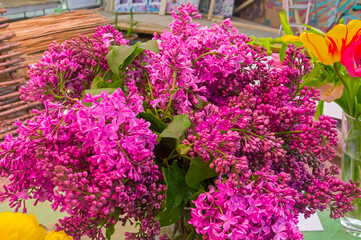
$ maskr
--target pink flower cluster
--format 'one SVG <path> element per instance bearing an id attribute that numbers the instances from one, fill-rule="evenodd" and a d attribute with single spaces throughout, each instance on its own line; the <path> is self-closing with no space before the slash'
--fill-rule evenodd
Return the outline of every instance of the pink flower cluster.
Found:
<path id="1" fill-rule="evenodd" d="M 128 40 L 124 39 L 121 33 L 115 30 L 111 25 L 98 27 L 92 38 L 85 36 L 79 36 L 79 40 L 74 38 L 61 44 L 55 42 L 49 46 L 49 51 L 45 52 L 41 60 L 35 64 L 31 66 L 28 72 L 28 79 L 27 86 L 20 87 L 21 98 L 26 101 L 38 101 L 43 100 L 60 101 L 64 102 L 69 98 L 81 98 L 84 90 L 89 88 L 94 77 L 109 68 L 105 57 L 109 51 L 108 47 L 112 45 L 124 45 L 128 43 Z"/>
<path id="2" fill-rule="evenodd" d="M 163 177 L 154 162 L 153 148 L 156 143 L 156 136 L 149 128 L 149 123 L 142 119 L 136 118 L 137 114 L 143 111 L 142 104 L 142 97 L 137 94 L 137 88 L 129 86 L 129 90 L 126 95 L 119 89 L 110 95 L 106 91 L 97 96 L 86 95 L 82 102 L 78 102 L 71 106 L 65 107 L 58 103 L 47 103 L 47 108 L 32 120 L 23 125 L 18 121 L 18 130 L 19 136 L 16 140 L 8 136 L 5 142 L 0 145 L 1 167 L 1 175 L 6 176 L 11 173 L 11 184 L 5 187 L 5 192 L 1 193 L 1 200 L 9 198 L 12 205 L 20 206 L 24 199 L 33 198 L 41 202 L 46 201 L 52 201 L 52 208 L 67 212 L 70 216 L 60 221 L 59 229 L 63 229 L 77 239 L 86 234 L 92 238 L 104 238 L 99 228 L 103 226 L 108 227 L 118 221 L 125 223 L 131 219 L 141 222 L 143 235 L 151 238 L 158 234 L 160 227 L 159 222 L 154 221 L 154 211 L 158 210 L 164 198 L 165 185 L 159 184 Z M 87 107 L 82 103 L 91 103 L 92 107 Z"/>
<path id="3" fill-rule="evenodd" d="M 199 23 L 193 22 L 192 17 L 199 17 L 196 13 L 196 9 L 190 5 L 179 8 L 179 15 L 173 13 L 174 21 L 170 26 L 171 32 L 163 32 L 160 37 L 156 35 L 154 39 L 160 40 L 159 46 L 160 54 L 152 53 L 145 61 L 149 63 L 146 67 L 152 87 L 152 95 L 144 100 L 153 108 L 158 107 L 165 110 L 171 99 L 171 107 L 176 110 L 175 113 L 181 114 L 208 102 L 220 102 L 227 96 L 236 94 L 247 85 L 262 77 L 263 72 L 267 72 L 265 58 L 266 54 L 261 47 L 255 49 L 247 44 L 248 39 L 246 35 L 238 33 L 228 19 L 219 26 L 214 25 L 210 28 L 206 27 L 200 27 Z M 139 79 L 140 84 L 147 86 L 147 79 Z"/>
<path id="4" fill-rule="evenodd" d="M 296 225 L 298 221 L 293 210 L 295 202 L 294 198 L 298 195 L 297 191 L 289 187 L 283 183 L 279 183 L 279 176 L 271 176 L 262 172 L 247 173 L 240 177 L 234 173 L 229 175 L 227 179 L 217 179 L 215 186 L 211 187 L 209 191 L 201 194 L 195 202 L 195 208 L 192 209 L 192 216 L 190 223 L 196 227 L 196 231 L 203 236 L 203 239 L 243 239 L 247 240 L 260 239 L 273 239 L 277 240 L 296 239 L 302 239 L 302 235 L 299 231 Z"/>
<path id="5" fill-rule="evenodd" d="M 9 198 L 12 206 L 19 208 L 27 198 L 53 202 L 52 207 L 67 212 L 70 216 L 60 220 L 59 227 L 78 240 L 84 233 L 92 238 L 103 238 L 101 227 L 109 229 L 117 222 L 137 221 L 140 225 L 139 233 L 126 233 L 126 239 L 154 239 L 160 232 L 159 216 L 171 219 L 182 205 L 191 208 L 191 218 L 182 222 L 206 239 L 303 239 L 296 225 L 298 214 L 303 213 L 308 216 L 316 211 L 330 208 L 332 217 L 337 218 L 352 209 L 351 200 L 361 197 L 361 191 L 353 182 L 345 183 L 333 176 L 338 172 L 336 166 L 326 167 L 325 162 L 331 161 L 335 154 L 333 148 L 337 143 L 336 121 L 322 115 L 317 122 L 313 118 L 320 91 L 310 88 L 300 88 L 303 76 L 310 71 L 310 64 L 300 48 L 289 46 L 281 67 L 267 60 L 264 48 L 250 45 L 247 36 L 238 33 L 228 20 L 218 26 L 202 27 L 192 19 L 197 16 L 195 7 L 188 5 L 179 8 L 179 15 L 173 13 L 174 20 L 169 30 L 154 38 L 158 40 L 159 54 L 146 50 L 122 71 L 121 87 L 111 94 L 105 92 L 97 96 L 83 94 L 97 75 L 112 74 L 105 57 L 108 52 L 107 46 L 126 44 L 120 33 L 108 26 L 99 28 L 92 38 L 82 37 L 61 44 L 53 44 L 40 62 L 33 66 L 29 72 L 28 89 L 21 89 L 24 100 L 44 100 L 46 108 L 25 124 L 17 123 L 19 138 L 13 139 L 10 135 L 0 146 L 0 176 L 10 176 L 11 182 L 0 195 L 0 201 Z M 158 145 L 154 128 L 162 129 L 178 114 L 186 114 L 192 123 L 186 132 L 170 128 Z M 177 194 L 172 200 L 176 204 L 174 212 L 167 212 L 167 198 L 177 190 L 168 191 L 161 169 L 170 172 L 178 165 L 178 176 L 166 175 L 167 186 L 178 186 L 188 191 L 184 196 Z M 206 167 L 205 172 L 219 177 L 202 179 L 195 184 L 187 182 L 198 177 L 187 175 L 196 159 L 202 158 Z M 145 111 L 151 123 L 141 118 Z M 206 191 L 197 197 L 198 187 Z"/>

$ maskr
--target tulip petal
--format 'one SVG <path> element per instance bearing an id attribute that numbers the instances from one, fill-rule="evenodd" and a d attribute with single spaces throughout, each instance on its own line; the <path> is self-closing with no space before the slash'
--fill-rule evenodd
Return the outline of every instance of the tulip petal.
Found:
<path id="1" fill-rule="evenodd" d="M 361 48 L 361 39 L 359 39 L 359 40 L 354 43 L 353 43 L 346 47 L 342 54 L 340 62 L 345 66 L 347 71 L 351 77 L 361 77 L 361 52 L 360 54 Z"/>
<path id="2" fill-rule="evenodd" d="M 341 53 L 343 49 L 345 46 L 345 41 L 347 34 L 347 30 L 348 32 L 346 25 L 342 24 L 338 24 L 328 32 L 327 31 L 326 38 L 326 42 L 329 50 L 330 55 L 332 58 L 332 62 L 338 62 L 340 61 Z"/>
<path id="3" fill-rule="evenodd" d="M 361 35 L 361 20 L 351 20 L 347 25 L 347 34 L 345 38 L 346 40 L 345 44 L 346 46 L 349 45 L 349 44 L 357 41 Z"/>
<path id="4" fill-rule="evenodd" d="M 53 231 L 50 232 L 46 235 L 45 240 L 73 240 L 73 237 L 67 235 L 63 230 L 58 232 L 57 232 L 53 230 Z"/>
<path id="5" fill-rule="evenodd" d="M 286 35 L 282 36 L 281 40 L 284 42 L 301 42 L 300 38 L 296 36 L 292 35 Z"/>
<path id="6" fill-rule="evenodd" d="M 0 213 L 0 240 L 33 240 L 44 239 L 46 234 L 46 230 L 40 226 L 34 215 L 30 214 L 14 213 L 8 212 Z"/>
<path id="7" fill-rule="evenodd" d="M 334 63 L 329 53 L 328 44 L 326 43 L 326 39 L 322 36 L 312 33 L 307 33 L 305 32 L 300 35 L 300 39 L 303 43 L 306 49 L 312 53 L 319 60 L 326 65 L 330 65 L 330 64 Z"/>

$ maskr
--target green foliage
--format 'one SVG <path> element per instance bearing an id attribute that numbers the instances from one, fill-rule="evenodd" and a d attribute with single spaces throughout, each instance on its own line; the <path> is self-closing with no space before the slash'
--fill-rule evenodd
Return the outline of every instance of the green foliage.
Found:
<path id="1" fill-rule="evenodd" d="M 163 122 L 152 113 L 148 112 L 144 112 L 140 114 L 141 117 L 151 123 L 150 129 L 155 132 L 160 133 L 167 127 L 167 124 Z"/>
<path id="2" fill-rule="evenodd" d="M 98 95 L 105 91 L 109 93 L 109 94 L 114 92 L 117 89 L 113 88 L 101 88 L 97 89 L 89 89 L 85 90 L 85 93 L 89 94 L 89 93 L 93 95 L 94 97 L 94 95 Z"/>
<path id="3" fill-rule="evenodd" d="M 179 144 L 178 146 L 177 144 L 176 150 L 180 155 L 184 155 L 188 153 L 191 148 L 190 147 L 183 144 Z"/>
<path id="4" fill-rule="evenodd" d="M 145 43 L 141 44 L 139 42 L 132 46 L 120 45 L 122 46 L 113 46 L 109 47 L 109 52 L 106 57 L 109 66 L 113 74 L 114 74 L 119 77 L 119 73 L 121 70 L 125 70 L 131 63 L 134 59 L 136 57 L 146 49 L 155 52 L 159 53 L 158 45 L 156 41 L 154 40 L 150 40 Z"/>
<path id="5" fill-rule="evenodd" d="M 103 87 L 103 85 L 104 79 L 99 75 L 95 77 L 92 82 L 90 90 L 91 89 L 98 89 Z"/>
<path id="6" fill-rule="evenodd" d="M 294 34 L 290 26 L 288 19 L 287 12 L 286 14 L 285 10 L 282 10 L 279 14 L 281 22 L 282 28 L 286 35 L 294 35 Z"/>
<path id="7" fill-rule="evenodd" d="M 319 35 L 326 36 L 326 34 L 322 31 L 319 29 L 318 29 L 306 24 L 302 24 L 310 30 L 306 30 L 305 32 L 308 32 L 313 33 Z"/>
<path id="8" fill-rule="evenodd" d="M 128 66 L 124 65 L 125 61 L 129 65 L 131 61 L 130 60 L 130 59 L 127 61 L 125 60 L 129 57 L 133 60 L 135 56 L 135 50 L 139 55 L 140 51 L 136 51 L 138 43 L 137 45 L 129 46 L 124 45 L 118 46 L 113 46 L 109 47 L 109 52 L 106 57 L 108 64 L 110 68 L 113 73 L 114 74 L 119 77 L 119 70 L 124 68 Z"/>
<path id="9" fill-rule="evenodd" d="M 185 206 L 184 202 L 183 201 L 180 205 L 174 208 L 170 209 L 166 208 L 155 217 L 156 220 L 160 221 L 161 227 L 167 226 L 171 225 L 176 222 L 181 218 L 183 210 Z"/>
<path id="10" fill-rule="evenodd" d="M 109 52 L 106 57 L 110 70 L 102 74 L 97 75 L 92 81 L 90 89 L 86 90 L 85 89 L 85 93 L 90 93 L 93 95 L 98 95 L 105 91 L 110 93 L 114 92 L 117 88 L 121 88 L 124 92 L 123 86 L 125 74 L 121 74 L 126 72 L 128 67 L 137 56 L 144 52 L 144 50 L 148 50 L 159 53 L 158 45 L 156 41 L 151 40 L 144 43 L 138 43 L 132 46 L 113 46 L 109 47 Z M 91 105 L 90 103 L 86 105 Z"/>
<path id="11" fill-rule="evenodd" d="M 320 100 L 318 103 L 318 104 L 316 108 L 315 118 L 318 122 L 320 116 L 323 114 L 324 106 L 324 101 Z"/>
<path id="12" fill-rule="evenodd" d="M 266 49 L 267 49 L 267 54 L 270 55 L 272 54 L 271 46 L 273 42 L 273 39 L 271 38 L 258 38 L 259 42 L 260 45 Z"/>
<path id="13" fill-rule="evenodd" d="M 134 27 L 140 22 L 134 22 L 134 17 L 133 10 L 131 7 L 130 12 L 130 24 L 128 29 L 127 30 L 126 37 L 128 40 L 133 33 L 134 35 Z"/>
<path id="14" fill-rule="evenodd" d="M 165 168 L 162 169 L 163 173 L 166 183 L 167 187 L 166 196 L 166 207 L 161 213 L 156 216 L 156 219 L 160 221 L 161 226 L 167 226 L 173 224 L 181 218 L 183 209 L 188 202 L 196 191 L 192 188 L 187 185 L 185 181 L 186 174 L 183 169 L 179 167 L 176 161 L 174 161 L 171 167 Z"/>
<path id="15" fill-rule="evenodd" d="M 159 51 L 158 44 L 156 40 L 150 40 L 142 44 L 138 45 L 138 47 L 145 50 L 149 50 L 156 53 L 160 53 Z"/>
<path id="16" fill-rule="evenodd" d="M 108 228 L 106 228 L 106 239 L 109 240 L 110 240 L 112 235 L 114 234 L 115 230 L 115 226 L 112 222 Z"/>
<path id="17" fill-rule="evenodd" d="M 162 132 L 159 136 L 159 138 L 172 138 L 177 140 L 177 142 L 180 142 L 185 132 L 191 125 L 191 123 L 188 116 L 184 114 L 185 115 L 175 115 L 173 119 L 169 124 Z"/>
<path id="18" fill-rule="evenodd" d="M 199 157 L 193 158 L 191 163 L 185 179 L 187 185 L 193 188 L 198 190 L 202 190 L 204 189 L 202 185 L 201 184 L 202 181 L 207 179 L 212 178 L 218 175 L 215 170 L 209 167 L 211 161 L 205 162 L 204 161 L 202 157 L 198 156 Z"/>

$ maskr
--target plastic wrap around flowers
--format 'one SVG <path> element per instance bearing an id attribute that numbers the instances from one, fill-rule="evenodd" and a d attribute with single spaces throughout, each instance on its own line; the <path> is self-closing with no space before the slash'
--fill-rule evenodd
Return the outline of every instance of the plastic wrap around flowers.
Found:
<path id="1" fill-rule="evenodd" d="M 20 208 L 25 200 L 31 198 L 41 202 L 51 200 L 53 209 L 59 208 L 69 215 L 59 220 L 58 229 L 77 239 L 84 235 L 99 239 L 112 238 L 115 223 L 136 223 L 137 232 L 126 234 L 125 239 L 156 239 L 161 227 L 176 224 L 180 234 L 186 239 L 303 239 L 297 227 L 298 213 L 308 216 L 318 210 L 330 209 L 331 217 L 337 218 L 352 209 L 351 201 L 361 193 L 353 182 L 345 183 L 334 176 L 338 173 L 337 167 L 327 164 L 335 155 L 333 147 L 337 144 L 336 121 L 321 115 L 318 121 L 314 121 L 315 103 L 319 96 L 318 90 L 299 87 L 303 76 L 310 71 L 310 64 L 300 48 L 290 46 L 280 68 L 266 58 L 265 49 L 248 44 L 249 39 L 234 28 L 228 20 L 218 26 L 202 27 L 192 19 L 197 16 L 194 6 L 181 6 L 168 31 L 154 37 L 153 41 L 127 46 L 121 35 L 111 27 L 100 27 L 92 39 L 83 37 L 50 48 L 41 61 L 30 69 L 28 87 L 22 89 L 24 100 L 43 100 L 46 108 L 24 124 L 18 122 L 18 138 L 8 136 L 0 146 L 0 162 L 1 176 L 9 176 L 11 181 L 0 195 L 0 200 L 9 199 L 12 207 Z M 162 235 L 159 239 L 167 239 L 172 236 Z"/>

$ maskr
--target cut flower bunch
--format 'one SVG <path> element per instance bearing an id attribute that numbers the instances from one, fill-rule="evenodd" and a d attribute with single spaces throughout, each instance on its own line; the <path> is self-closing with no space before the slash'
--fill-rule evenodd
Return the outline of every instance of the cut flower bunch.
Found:
<path id="1" fill-rule="evenodd" d="M 318 115 L 322 114 L 323 102 L 330 102 L 335 101 L 343 110 L 348 115 L 356 119 L 361 120 L 361 92 L 360 88 L 361 66 L 361 57 L 360 53 L 361 43 L 361 20 L 352 20 L 346 25 L 342 23 L 338 24 L 329 31 L 325 33 L 315 28 L 309 26 L 310 30 L 303 33 L 298 37 L 294 36 L 292 32 L 290 32 L 281 38 L 284 42 L 301 43 L 307 50 L 311 56 L 314 67 L 310 73 L 304 77 L 303 86 L 313 86 L 320 90 L 320 98 L 319 111 Z"/>
<path id="2" fill-rule="evenodd" d="M 135 223 L 139 232 L 126 233 L 125 239 L 155 239 L 163 226 L 176 224 L 183 239 L 303 239 L 297 225 L 299 212 L 309 216 L 317 210 L 329 209 L 331 218 L 338 218 L 352 209 L 351 203 L 354 198 L 360 198 L 361 192 L 354 182 L 345 183 L 334 176 L 339 170 L 333 165 L 324 165 L 335 156 L 333 147 L 337 144 L 336 121 L 321 115 L 318 121 L 313 120 L 320 91 L 313 88 L 299 88 L 303 76 L 310 71 L 310 62 L 298 47 L 290 46 L 280 68 L 272 67 L 272 61 L 267 60 L 265 49 L 248 44 L 249 38 L 235 29 L 228 19 L 218 26 L 202 27 L 192 19 L 198 17 L 197 10 L 191 5 L 181 6 L 178 15 L 174 13 L 170 30 L 154 36 L 154 40 L 129 46 L 120 33 L 109 26 L 99 27 L 92 38 L 80 37 L 61 44 L 54 43 L 39 62 L 30 69 L 28 87 L 20 90 L 25 101 L 43 101 L 46 108 L 24 124 L 18 122 L 18 138 L 8 137 L 0 146 L 0 162 L 1 176 L 9 177 L 11 181 L 0 195 L 0 200 L 9 199 L 11 206 L 21 208 L 29 197 L 39 202 L 52 201 L 52 208 L 67 212 L 69 216 L 59 220 L 58 229 L 77 239 L 84 235 L 94 239 L 111 239 L 116 223 Z M 169 239 L 164 234 L 160 239 Z"/>
<path id="3" fill-rule="evenodd" d="M 342 22 L 334 27 L 326 33 L 312 27 L 298 37 L 292 35 L 292 31 L 287 26 L 288 22 L 285 22 L 287 35 L 283 36 L 282 40 L 303 45 L 310 55 L 314 66 L 310 73 L 304 77 L 304 81 L 301 86 L 314 87 L 320 89 L 320 99 L 316 113 L 316 118 L 322 114 L 324 102 L 335 102 L 343 109 L 342 124 L 342 178 L 344 181 L 351 179 L 355 182 L 361 181 L 361 84 L 361 20 L 352 20 L 346 25 Z M 361 203 L 360 199 L 353 200 L 354 211 L 347 213 L 341 222 L 345 229 L 352 234 L 360 236 L 355 229 L 361 229 Z M 352 221 L 359 221 L 354 226 Z"/>

